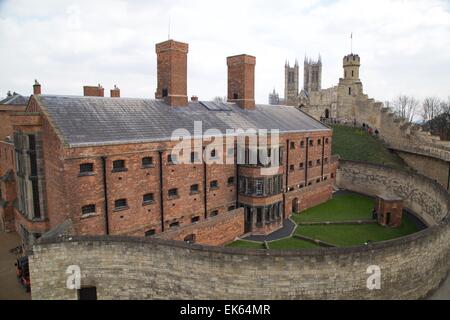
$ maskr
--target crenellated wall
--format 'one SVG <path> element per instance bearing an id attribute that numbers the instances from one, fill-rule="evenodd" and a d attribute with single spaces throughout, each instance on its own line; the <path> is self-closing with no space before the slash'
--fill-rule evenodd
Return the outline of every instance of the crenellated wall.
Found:
<path id="1" fill-rule="evenodd" d="M 386 191 L 405 198 L 405 206 L 429 223 L 430 227 L 410 236 L 360 247 L 292 250 L 252 250 L 194 245 L 178 242 L 153 238 L 107 237 L 74 237 L 62 239 L 42 239 L 40 244 L 36 245 L 30 260 L 30 267 L 33 299 L 77 299 L 77 292 L 66 288 L 66 268 L 71 265 L 81 266 L 82 285 L 96 286 L 98 299 L 414 299 L 421 298 L 437 287 L 450 268 L 450 195 L 437 183 L 423 176 L 376 165 L 341 160 L 337 176 L 337 184 L 341 187 L 371 195 Z M 367 268 L 373 265 L 379 266 L 381 270 L 381 290 L 367 290 Z"/>

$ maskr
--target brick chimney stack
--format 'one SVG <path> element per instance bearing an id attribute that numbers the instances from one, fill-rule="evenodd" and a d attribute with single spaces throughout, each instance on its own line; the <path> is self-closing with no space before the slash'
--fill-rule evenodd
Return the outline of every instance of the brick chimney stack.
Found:
<path id="1" fill-rule="evenodd" d="M 188 102 L 187 89 L 187 62 L 188 44 L 171 40 L 169 40 L 164 42 L 156 44 L 157 62 L 157 89 L 155 95 L 155 99 L 164 99 L 166 103 L 172 106 L 187 106 Z"/>
<path id="2" fill-rule="evenodd" d="M 99 83 L 98 86 L 83 86 L 84 96 L 89 96 L 104 97 L 104 89 Z"/>
<path id="3" fill-rule="evenodd" d="M 36 79 L 35 82 L 33 86 L 33 94 L 36 95 L 40 95 L 41 93 L 41 86 L 40 84 Z"/>
<path id="4" fill-rule="evenodd" d="M 115 98 L 120 98 L 120 89 L 115 85 L 114 84 L 114 88 L 110 90 L 110 97 Z"/>
<path id="5" fill-rule="evenodd" d="M 232 56 L 227 58 L 228 74 L 228 102 L 234 102 L 244 109 L 251 110 L 255 109 L 254 89 L 255 87 L 255 72 L 256 58 L 253 56 L 242 54 L 243 55 Z"/>

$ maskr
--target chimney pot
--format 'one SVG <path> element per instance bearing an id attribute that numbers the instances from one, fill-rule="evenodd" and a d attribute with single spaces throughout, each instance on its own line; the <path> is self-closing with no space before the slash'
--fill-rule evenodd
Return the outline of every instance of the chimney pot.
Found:
<path id="1" fill-rule="evenodd" d="M 198 97 L 196 96 L 192 96 L 191 99 L 191 101 L 198 101 Z"/>
<path id="2" fill-rule="evenodd" d="M 33 93 L 34 95 L 38 95 L 41 94 L 41 86 L 39 82 L 35 79 L 35 82 L 33 86 Z"/>

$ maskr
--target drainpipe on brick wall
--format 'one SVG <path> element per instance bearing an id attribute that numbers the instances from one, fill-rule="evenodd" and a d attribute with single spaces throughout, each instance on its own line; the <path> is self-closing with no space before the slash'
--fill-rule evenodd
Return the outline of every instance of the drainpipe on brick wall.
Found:
<path id="1" fill-rule="evenodd" d="M 203 184 L 204 202 L 204 218 L 207 219 L 207 212 L 208 214 L 207 207 L 207 165 L 205 159 L 206 161 L 205 147 L 203 147 L 203 158 L 204 156 L 203 163 Z"/>
<path id="2" fill-rule="evenodd" d="M 101 158 L 102 162 L 103 176 L 104 198 L 104 206 L 105 216 L 104 214 L 105 220 L 105 234 L 108 235 L 109 235 L 109 223 L 108 204 L 108 191 L 107 186 L 106 167 L 106 156 L 102 156 Z"/>
<path id="3" fill-rule="evenodd" d="M 322 137 L 322 151 L 321 168 L 321 179 L 323 178 L 324 170 L 324 153 L 325 143 L 325 139 L 326 138 Z"/>
<path id="4" fill-rule="evenodd" d="M 236 188 L 235 192 L 236 194 L 236 200 L 235 207 L 237 210 L 238 206 L 239 189 L 239 165 L 236 157 Z M 237 149 L 238 148 L 234 149 L 237 150 Z M 450 175 L 449 176 L 450 178 Z"/>
<path id="5" fill-rule="evenodd" d="M 290 144 L 290 140 L 287 140 L 286 153 L 286 183 L 285 181 L 286 191 L 284 192 L 288 192 L 288 186 L 289 170 L 290 170 L 289 165 L 289 160 Z"/>
<path id="6" fill-rule="evenodd" d="M 162 157 L 163 151 L 158 151 L 159 155 L 159 169 L 160 175 L 159 173 L 160 179 L 160 206 L 161 226 L 161 232 L 164 232 L 164 201 L 163 196 L 164 198 L 163 191 L 163 155 Z"/>
<path id="7" fill-rule="evenodd" d="M 305 147 L 306 152 L 305 159 L 305 163 L 304 168 L 305 166 L 305 187 L 309 186 L 308 185 L 308 170 L 309 166 L 308 161 L 309 157 L 308 159 L 309 142 L 309 138 L 306 138 L 306 149 Z"/>

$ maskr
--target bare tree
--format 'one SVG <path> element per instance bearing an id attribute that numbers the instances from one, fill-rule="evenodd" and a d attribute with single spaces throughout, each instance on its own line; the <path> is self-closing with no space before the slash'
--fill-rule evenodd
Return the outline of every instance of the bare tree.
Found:
<path id="1" fill-rule="evenodd" d="M 404 95 L 400 95 L 391 102 L 392 107 L 396 115 L 408 121 L 413 122 L 417 115 L 419 104 L 420 102 L 416 98 Z"/>
<path id="2" fill-rule="evenodd" d="M 445 108 L 442 106 L 446 104 L 444 103 L 438 98 L 436 97 L 426 97 L 423 102 L 422 107 L 422 117 L 424 122 L 431 120 L 438 116 L 443 112 Z"/>
<path id="3" fill-rule="evenodd" d="M 440 114 L 446 114 L 450 115 L 450 96 L 449 96 L 447 101 L 441 101 L 440 104 L 439 109 Z"/>

